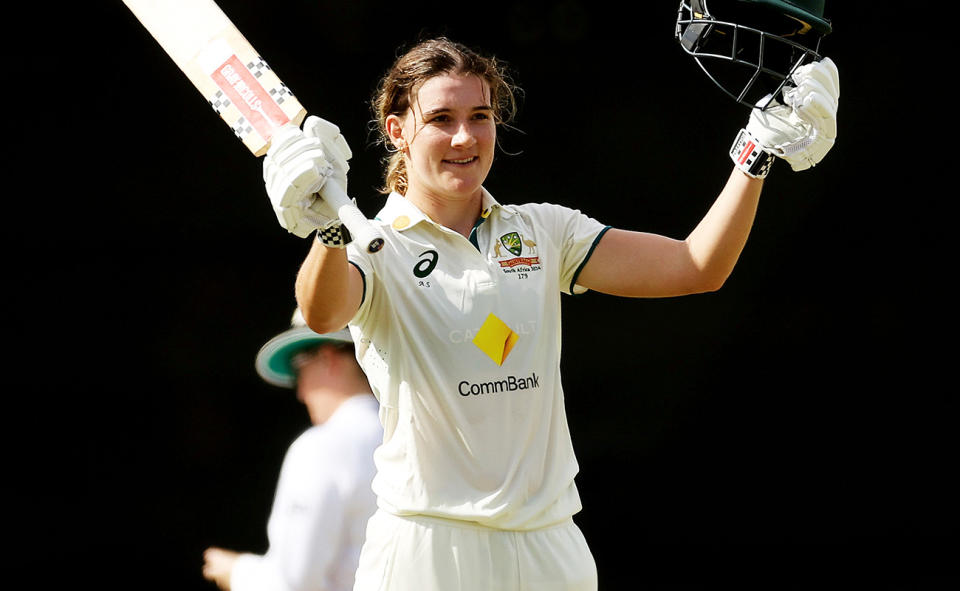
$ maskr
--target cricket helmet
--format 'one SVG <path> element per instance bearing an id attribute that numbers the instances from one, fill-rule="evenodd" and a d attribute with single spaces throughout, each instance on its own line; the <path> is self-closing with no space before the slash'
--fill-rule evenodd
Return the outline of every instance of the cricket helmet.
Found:
<path id="1" fill-rule="evenodd" d="M 803 65 L 820 59 L 820 41 L 833 30 L 831 23 L 824 16 L 824 0 L 681 0 L 674 36 L 682 47 L 721 90 L 738 102 L 752 108 L 767 95 L 777 97 L 795 69 Z"/>
<path id="2" fill-rule="evenodd" d="M 296 383 L 296 369 L 293 364 L 294 357 L 299 353 L 326 344 L 354 344 L 349 328 L 332 333 L 319 334 L 310 329 L 306 324 L 299 308 L 297 308 L 292 316 L 290 328 L 273 337 L 260 348 L 255 360 L 255 368 L 260 377 L 272 385 L 288 388 L 294 387 Z"/>

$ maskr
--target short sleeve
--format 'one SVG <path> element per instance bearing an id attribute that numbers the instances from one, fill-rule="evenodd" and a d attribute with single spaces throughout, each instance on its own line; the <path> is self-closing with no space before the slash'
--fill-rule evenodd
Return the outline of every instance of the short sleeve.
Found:
<path id="1" fill-rule="evenodd" d="M 559 255 L 559 288 L 563 293 L 578 294 L 586 292 L 587 288 L 577 285 L 576 282 L 580 272 L 590 257 L 601 237 L 610 227 L 577 210 L 554 204 L 541 203 L 522 206 L 522 211 L 538 226 L 546 230 L 546 234 L 551 237 Z"/>

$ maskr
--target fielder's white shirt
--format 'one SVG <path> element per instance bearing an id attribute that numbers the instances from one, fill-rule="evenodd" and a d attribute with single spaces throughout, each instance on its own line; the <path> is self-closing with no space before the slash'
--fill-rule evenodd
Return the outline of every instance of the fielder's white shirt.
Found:
<path id="1" fill-rule="evenodd" d="M 378 405 L 373 396 L 361 394 L 345 400 L 325 423 L 310 428 L 294 441 L 284 459 L 267 528 L 269 547 L 265 555 L 242 554 L 234 565 L 230 581 L 232 591 L 348 591 L 352 590 L 367 521 L 376 509 L 376 501 L 370 485 L 374 475 L 373 452 L 382 440 L 382 431 L 378 415 Z"/>
<path id="2" fill-rule="evenodd" d="M 380 507 L 395 514 L 417 514 L 472 521 L 494 528 L 519 530 L 539 528 L 563 521 L 582 508 L 574 480 L 578 470 L 566 418 L 560 376 L 561 294 L 586 291 L 574 281 L 607 227 L 577 211 L 552 204 L 500 205 L 484 190 L 483 213 L 469 239 L 430 220 L 404 197 L 392 193 L 377 217 L 385 235 L 385 246 L 378 254 L 363 253 L 351 243 L 347 254 L 364 276 L 364 299 L 351 325 L 359 360 L 379 400 L 385 440 L 375 454 L 377 473 L 373 485 Z"/>

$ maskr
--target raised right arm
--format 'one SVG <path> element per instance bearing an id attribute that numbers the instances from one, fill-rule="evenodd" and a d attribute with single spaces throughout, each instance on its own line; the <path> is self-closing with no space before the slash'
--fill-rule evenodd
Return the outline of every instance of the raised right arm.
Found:
<path id="1" fill-rule="evenodd" d="M 339 330 L 346 326 L 358 310 L 362 300 L 364 287 L 361 273 L 354 265 L 348 262 L 345 248 L 328 248 L 317 240 L 313 240 L 313 244 L 305 260 L 298 271 L 295 287 L 296 299 L 307 325 L 313 330 L 319 333 L 326 333 Z"/>

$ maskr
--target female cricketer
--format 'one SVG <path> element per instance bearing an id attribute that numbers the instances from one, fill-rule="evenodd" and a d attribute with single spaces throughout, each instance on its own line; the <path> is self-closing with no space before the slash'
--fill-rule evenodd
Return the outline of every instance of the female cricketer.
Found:
<path id="1" fill-rule="evenodd" d="M 359 360 L 379 401 L 385 438 L 375 453 L 378 508 L 368 526 L 354 590 L 499 591 L 596 590 L 597 570 L 588 545 L 572 518 L 582 507 L 575 482 L 578 466 L 566 419 L 560 375 L 561 295 L 594 291 L 626 297 L 663 297 L 714 291 L 724 284 L 747 241 L 773 151 L 771 139 L 801 145 L 825 119 L 835 118 L 836 70 L 828 59 L 794 73 L 793 104 L 753 113 L 731 156 L 735 165 L 721 193 L 685 240 L 611 227 L 575 210 L 557 204 L 503 204 L 483 187 L 494 160 L 498 126 L 511 120 L 515 95 L 500 62 L 442 37 L 420 43 L 398 58 L 380 83 L 373 110 L 390 155 L 386 173 L 387 202 L 374 221 L 386 235 L 383 251 L 370 255 L 351 245 L 334 211 L 322 200 L 324 182 L 345 183 L 350 152 L 335 126 L 316 117 L 277 136 L 264 164 L 265 185 L 279 218 L 315 226 L 317 236 L 297 276 L 295 292 L 306 321 L 316 332 L 327 333 L 349 325 Z M 805 115 L 805 98 L 831 84 L 833 114 Z M 792 149 L 791 158 L 815 164 L 826 150 Z M 809 124 L 787 126 L 784 121 L 806 116 Z"/>

